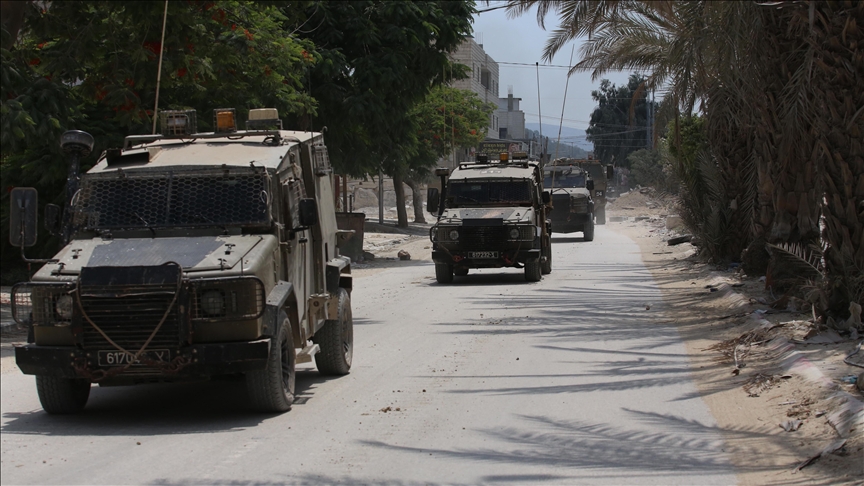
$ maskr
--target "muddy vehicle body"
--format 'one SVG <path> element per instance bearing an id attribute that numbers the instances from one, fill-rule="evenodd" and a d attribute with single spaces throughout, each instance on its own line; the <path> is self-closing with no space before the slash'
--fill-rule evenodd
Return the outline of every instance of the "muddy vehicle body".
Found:
<path id="1" fill-rule="evenodd" d="M 447 177 L 448 169 L 438 169 L 435 173 L 441 177 L 442 194 L 435 188 L 429 188 L 428 211 L 438 214 L 437 223 L 431 228 L 432 258 L 435 264 L 436 278 L 439 283 L 451 283 L 454 275 L 465 276 L 471 268 L 500 268 L 505 267 L 524 268 L 526 281 L 539 281 L 543 274 L 551 273 L 552 263 L 550 228 L 546 213 L 549 194 L 544 192 L 542 173 L 538 162 L 528 160 L 527 155 L 515 154 L 512 159 L 505 152 L 499 161 L 491 161 L 481 155 L 476 163 L 463 163 Z"/>
<path id="2" fill-rule="evenodd" d="M 594 240 L 595 210 L 595 203 L 592 197 L 592 191 L 594 184 L 588 173 L 568 159 L 557 159 L 544 168 L 544 184 L 551 193 L 552 210 L 550 214 L 553 230 L 558 233 L 567 233 L 582 232 L 586 242 Z"/>
<path id="3" fill-rule="evenodd" d="M 60 227 L 57 206 L 46 208 L 46 223 L 69 238 L 64 248 L 36 272 L 30 281 L 12 287 L 13 318 L 31 330 L 27 345 L 16 348 L 16 363 L 25 374 L 34 374 L 42 407 L 49 413 L 75 413 L 85 406 L 92 382 L 104 386 L 160 382 L 182 382 L 227 376 L 244 377 L 252 407 L 265 412 L 287 412 L 293 401 L 296 363 L 315 360 L 320 373 L 348 374 L 354 352 L 350 297 L 352 285 L 350 259 L 339 255 L 339 241 L 351 236 L 337 230 L 330 167 L 322 134 L 283 130 L 274 109 L 256 117 L 257 121 L 279 122 L 276 129 L 238 130 L 230 125 L 219 133 L 184 133 L 181 124 L 194 126 L 194 112 L 173 112 L 176 119 L 168 134 L 127 137 L 123 149 L 109 149 L 80 180 L 70 167 L 70 194 Z M 20 227 L 15 244 L 23 247 L 33 243 L 35 215 L 26 215 L 27 197 L 13 196 L 13 234 Z M 63 148 L 77 157 L 89 152 L 86 132 L 71 133 Z"/>
<path id="4" fill-rule="evenodd" d="M 590 179 L 594 181 L 594 187 L 591 191 L 591 196 L 595 206 L 595 214 L 596 224 L 604 225 L 606 221 L 606 216 L 605 214 L 607 199 L 614 184 L 614 169 L 612 165 L 603 165 L 600 160 L 589 158 L 589 159 L 579 159 L 579 166 L 589 175 Z"/>

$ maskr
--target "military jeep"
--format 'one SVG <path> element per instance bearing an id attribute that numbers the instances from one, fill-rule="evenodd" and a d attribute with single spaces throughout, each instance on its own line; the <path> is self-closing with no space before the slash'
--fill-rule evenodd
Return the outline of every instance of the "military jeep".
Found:
<path id="1" fill-rule="evenodd" d="M 592 197 L 594 183 L 589 174 L 579 166 L 574 164 L 571 159 L 561 158 L 553 161 L 544 167 L 544 186 L 550 188 L 552 207 L 550 214 L 551 221 L 555 232 L 562 233 L 582 232 L 585 241 L 593 241 L 594 237 L 595 213 L 595 203 Z"/>
<path id="2" fill-rule="evenodd" d="M 543 191 L 543 179 L 538 161 L 529 161 L 525 153 L 501 153 L 497 161 L 490 162 L 487 156 L 479 155 L 476 163 L 462 163 L 448 175 L 448 169 L 436 169 L 436 175 L 441 177 L 442 193 L 436 188 L 430 188 L 427 200 L 429 212 L 438 213 L 437 223 L 431 228 L 432 253 L 437 281 L 443 284 L 452 282 L 455 276 L 468 276 L 469 269 L 510 267 L 524 268 L 526 281 L 535 282 L 552 271 L 552 258 L 549 222 L 546 213 L 549 194 Z"/>
<path id="3" fill-rule="evenodd" d="M 160 382 L 179 382 L 233 376 L 245 379 L 251 406 L 263 412 L 289 411 L 295 396 L 295 364 L 314 360 L 322 374 L 341 375 L 349 372 L 354 352 L 350 297 L 352 283 L 350 259 L 339 254 L 338 245 L 349 236 L 337 230 L 329 161 L 321 133 L 283 130 L 275 109 L 251 110 L 246 130 L 238 130 L 232 108 L 214 112 L 215 132 L 197 133 L 195 111 L 161 112 L 162 134 L 126 137 L 124 147 L 107 150 L 84 176 L 77 175 L 79 160 L 92 150 L 94 139 L 84 132 L 67 131 L 60 144 L 71 155 L 66 210 L 49 204 L 45 218 L 51 231 L 62 234 L 65 245 L 53 259 L 38 261 L 44 264 L 28 282 L 15 285 L 12 291 L 13 317 L 31 330 L 29 344 L 15 348 L 16 363 L 25 374 L 35 375 L 40 402 L 47 413 L 75 413 L 85 406 L 93 383 L 105 386 Z M 22 249 L 35 243 L 36 197 L 34 189 L 18 188 L 12 196 L 12 243 Z"/>

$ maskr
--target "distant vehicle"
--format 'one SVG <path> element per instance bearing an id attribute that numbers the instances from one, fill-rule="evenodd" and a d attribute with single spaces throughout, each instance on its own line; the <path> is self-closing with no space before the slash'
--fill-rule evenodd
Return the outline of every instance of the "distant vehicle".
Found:
<path id="1" fill-rule="evenodd" d="M 429 212 L 438 213 L 438 220 L 429 233 L 432 244 L 432 258 L 435 263 L 436 280 L 440 283 L 451 283 L 455 275 L 466 276 L 471 268 L 525 267 L 525 280 L 535 282 L 552 271 L 551 230 L 546 212 L 550 194 L 543 191 L 542 172 L 538 162 L 529 160 L 525 152 L 508 153 L 500 153 L 499 160 L 490 161 L 486 156 L 480 155 L 476 163 L 462 163 L 451 173 L 447 182 L 448 169 L 436 169 L 436 175 L 441 176 L 442 194 L 435 188 L 430 188 L 427 201 Z"/>
<path id="2" fill-rule="evenodd" d="M 559 233 L 565 233 L 582 232 L 585 241 L 593 241 L 594 237 L 595 213 L 595 203 L 592 197 L 594 182 L 586 171 L 571 159 L 565 158 L 559 158 L 544 166 L 544 186 L 548 188 L 551 193 L 552 210 L 550 214 L 553 230 Z"/>
<path id="3" fill-rule="evenodd" d="M 590 179 L 594 181 L 594 187 L 591 195 L 595 205 L 595 212 L 596 224 L 600 225 L 604 225 L 606 221 L 605 208 L 606 210 L 607 197 L 614 186 L 614 169 L 613 165 L 603 165 L 601 161 L 593 158 L 573 160 L 585 171 L 589 174 Z"/>
<path id="4" fill-rule="evenodd" d="M 79 130 L 65 133 L 60 143 L 71 156 L 67 207 L 61 224 L 59 206 L 47 205 L 46 222 L 52 232 L 63 234 L 66 246 L 35 273 L 31 281 L 15 285 L 12 292 L 13 318 L 32 330 L 28 345 L 16 348 L 16 361 L 23 373 L 34 375 L 42 407 L 49 413 L 75 413 L 86 406 L 92 382 L 103 386 L 198 380 L 227 375 L 244 377 L 252 406 L 264 412 L 287 412 L 295 396 L 295 364 L 315 360 L 320 373 L 338 375 L 349 373 L 354 353 L 350 297 L 352 283 L 350 259 L 339 255 L 338 247 L 349 235 L 337 230 L 329 160 L 322 134 L 283 130 L 276 109 L 251 110 L 247 130 L 238 130 L 233 108 L 214 111 L 215 133 L 198 133 L 195 110 L 160 112 L 163 134 L 126 137 L 124 147 L 106 150 L 94 167 L 78 179 L 78 160 L 92 151 L 94 138 Z M 13 195 L 12 244 L 23 248 L 36 242 L 36 195 L 34 189 L 20 188 Z"/>

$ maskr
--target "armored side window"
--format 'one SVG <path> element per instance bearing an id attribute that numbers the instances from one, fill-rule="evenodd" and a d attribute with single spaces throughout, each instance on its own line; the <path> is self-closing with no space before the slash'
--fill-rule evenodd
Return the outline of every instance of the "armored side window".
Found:
<path id="1" fill-rule="evenodd" d="M 306 193 L 304 183 L 299 179 L 290 179 L 282 184 L 283 195 L 283 199 L 285 206 L 286 222 L 286 226 L 291 229 L 295 229 L 300 227 L 300 214 L 299 212 L 300 200 L 306 198 Z"/>

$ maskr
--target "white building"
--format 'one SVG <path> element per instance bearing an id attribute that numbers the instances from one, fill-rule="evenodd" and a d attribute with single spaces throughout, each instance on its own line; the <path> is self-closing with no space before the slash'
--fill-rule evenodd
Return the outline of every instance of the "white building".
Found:
<path id="1" fill-rule="evenodd" d="M 473 37 L 467 37 L 452 56 L 452 60 L 466 66 L 470 69 L 469 78 L 452 82 L 451 86 L 455 88 L 475 92 L 483 102 L 498 104 L 499 100 L 498 90 L 499 86 L 499 66 L 483 49 L 482 44 L 478 44 Z M 497 112 L 493 112 L 490 116 L 490 124 L 487 133 L 488 138 L 497 139 L 499 135 L 499 120 Z"/>
<path id="2" fill-rule="evenodd" d="M 509 88 L 507 98 L 498 98 L 498 109 L 496 112 L 499 124 L 497 138 L 504 140 L 513 139 L 518 140 L 525 139 L 525 114 L 520 108 L 521 98 L 513 98 L 512 88 Z"/>

